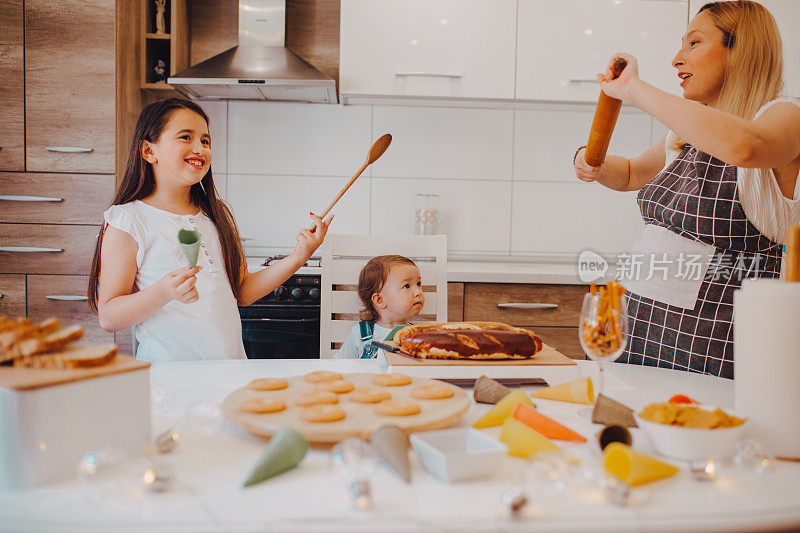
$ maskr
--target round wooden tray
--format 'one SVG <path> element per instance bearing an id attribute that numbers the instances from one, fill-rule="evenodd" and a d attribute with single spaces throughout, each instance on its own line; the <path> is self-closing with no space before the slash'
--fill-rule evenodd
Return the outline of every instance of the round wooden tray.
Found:
<path id="1" fill-rule="evenodd" d="M 346 411 L 346 418 L 335 422 L 312 423 L 301 419 L 299 415 L 303 408 L 296 405 L 293 399 L 299 394 L 316 389 L 315 384 L 306 382 L 303 376 L 288 376 L 289 388 L 277 391 L 255 391 L 243 387 L 232 392 L 222 401 L 221 410 L 231 422 L 256 435 L 269 437 L 284 427 L 293 427 L 302 433 L 311 443 L 333 443 L 349 437 L 368 439 L 374 430 L 386 424 L 396 425 L 408 433 L 419 431 L 445 428 L 456 424 L 468 409 L 471 401 L 468 395 L 458 387 L 439 381 L 414 376 L 408 386 L 378 387 L 371 382 L 377 374 L 343 374 L 344 379 L 352 381 L 356 388 L 375 387 L 387 390 L 395 400 L 408 400 L 418 403 L 421 409 L 420 414 L 409 416 L 388 416 L 375 413 L 376 404 L 366 404 L 350 401 L 347 394 L 340 394 L 338 405 Z M 287 406 L 285 410 L 276 413 L 258 414 L 244 412 L 238 409 L 242 402 L 253 397 L 260 397 L 284 400 Z M 435 384 L 445 385 L 455 392 L 451 398 L 435 400 L 422 400 L 411 397 L 411 392 L 417 386 Z"/>

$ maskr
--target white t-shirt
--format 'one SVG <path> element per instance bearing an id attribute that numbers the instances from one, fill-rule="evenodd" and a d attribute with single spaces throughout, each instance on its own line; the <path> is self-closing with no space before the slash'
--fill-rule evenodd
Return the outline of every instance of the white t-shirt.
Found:
<path id="1" fill-rule="evenodd" d="M 360 359 L 362 354 L 365 342 L 361 340 L 361 336 L 359 324 L 357 323 L 351 329 L 339 350 L 334 355 L 333 359 Z M 393 328 L 387 328 L 375 323 L 373 333 L 373 340 L 385 340 Z M 378 350 L 378 357 L 385 357 L 382 350 Z"/>
<path id="2" fill-rule="evenodd" d="M 134 327 L 138 345 L 136 356 L 153 362 L 239 358 L 246 358 L 242 340 L 241 323 L 236 300 L 229 285 L 218 234 L 213 222 L 201 212 L 195 215 L 178 215 L 159 209 L 138 200 L 130 203 L 110 207 L 103 215 L 107 224 L 132 235 L 138 246 L 136 257 L 137 270 L 135 288 L 142 290 L 161 280 L 167 273 L 189 265 L 176 239 L 179 229 L 197 230 L 203 236 L 197 265 L 204 267 L 197 275 L 198 301 L 188 304 L 174 300 Z"/>
<path id="3" fill-rule="evenodd" d="M 770 169 L 745 168 L 737 167 L 737 180 L 740 201 L 749 220 L 761 233 L 778 243 L 786 243 L 787 230 L 789 226 L 800 222 L 800 178 L 796 183 L 794 193 L 791 199 L 785 197 L 779 187 L 774 172 Z M 667 168 L 680 153 L 675 147 L 677 136 L 669 130 L 665 143 L 666 157 L 665 168 Z M 771 106 L 780 102 L 790 102 L 800 107 L 800 101 L 793 98 L 778 98 L 762 106 L 756 114 L 754 120 L 760 116 Z"/>

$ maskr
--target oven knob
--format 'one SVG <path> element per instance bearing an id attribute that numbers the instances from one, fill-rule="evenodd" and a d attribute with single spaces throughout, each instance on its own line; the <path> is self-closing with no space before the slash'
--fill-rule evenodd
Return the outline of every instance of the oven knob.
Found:
<path id="1" fill-rule="evenodd" d="M 310 288 L 308 292 L 309 297 L 313 300 L 319 300 L 320 298 L 320 292 L 318 288 Z"/>
<path id="2" fill-rule="evenodd" d="M 302 288 L 297 287 L 293 289 L 292 288 L 291 295 L 292 299 L 297 300 L 302 300 L 305 294 Z"/>
<path id="3" fill-rule="evenodd" d="M 276 298 L 280 300 L 287 299 L 288 299 L 289 295 L 289 290 L 286 286 L 281 285 L 274 290 L 274 294 Z"/>

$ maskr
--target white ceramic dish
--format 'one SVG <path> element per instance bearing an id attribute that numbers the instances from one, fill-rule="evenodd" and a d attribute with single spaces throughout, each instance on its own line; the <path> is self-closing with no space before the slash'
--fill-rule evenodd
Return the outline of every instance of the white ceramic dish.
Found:
<path id="1" fill-rule="evenodd" d="M 487 476 L 496 471 L 498 465 L 506 453 L 505 445 L 472 428 L 455 428 L 415 433 L 410 436 L 411 445 L 428 471 L 435 477 L 443 481 L 450 482 Z"/>
<path id="2" fill-rule="evenodd" d="M 655 450 L 660 454 L 671 458 L 690 461 L 725 456 L 732 453 L 736 445 L 743 437 L 748 425 L 747 419 L 742 425 L 728 428 L 709 429 L 687 428 L 652 422 L 641 418 L 638 413 L 634 413 L 634 417 L 638 425 L 647 436 Z M 724 411 L 729 414 L 741 418 L 747 418 L 729 410 Z M 716 408 L 711 406 L 700 406 L 711 411 Z"/>

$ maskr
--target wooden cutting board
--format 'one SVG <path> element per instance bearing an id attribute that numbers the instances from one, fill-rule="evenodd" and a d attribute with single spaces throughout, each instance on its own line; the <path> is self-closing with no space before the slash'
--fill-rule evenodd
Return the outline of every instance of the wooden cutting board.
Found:
<path id="1" fill-rule="evenodd" d="M 420 365 L 435 366 L 493 366 L 522 365 L 526 366 L 541 365 L 576 365 L 575 361 L 562 354 L 548 345 L 544 344 L 542 349 L 533 358 L 517 360 L 506 359 L 502 360 L 477 360 L 429 359 L 416 358 L 405 352 L 393 341 L 384 341 L 380 342 L 372 341 L 378 346 L 385 349 L 388 362 L 393 366 L 416 366 Z"/>
<path id="2" fill-rule="evenodd" d="M 295 405 L 294 398 L 301 393 L 314 390 L 316 385 L 304 381 L 303 375 L 284 378 L 290 383 L 287 389 L 275 391 L 255 391 L 243 387 L 232 392 L 222 402 L 221 409 L 225 417 L 235 424 L 256 435 L 268 437 L 284 427 L 293 427 L 302 433 L 311 443 L 334 443 L 349 437 L 368 439 L 372 432 L 383 425 L 390 424 L 396 425 L 408 433 L 449 427 L 456 424 L 470 407 L 471 399 L 460 387 L 426 378 L 414 377 L 408 386 L 379 387 L 371 383 L 376 374 L 343 374 L 344 379 L 352 381 L 356 388 L 370 387 L 384 389 L 392 395 L 392 399 L 413 401 L 421 406 L 420 414 L 409 416 L 385 416 L 374 412 L 376 404 L 366 404 L 350 401 L 347 394 L 340 394 L 338 405 L 346 411 L 346 418 L 337 422 L 314 423 L 303 420 L 299 415 L 303 408 Z M 287 408 L 277 413 L 257 414 L 240 411 L 239 407 L 244 401 L 254 397 L 285 400 Z M 453 389 L 454 395 L 450 398 L 435 400 L 419 400 L 411 397 L 411 391 L 417 387 L 436 383 Z"/>
<path id="3" fill-rule="evenodd" d="M 149 367 L 151 362 L 136 359 L 132 357 L 118 355 L 113 361 L 106 365 L 88 368 L 58 369 L 23 368 L 7 366 L 0 367 L 0 388 L 20 391 L 37 389 L 115 374 L 139 370 Z"/>

